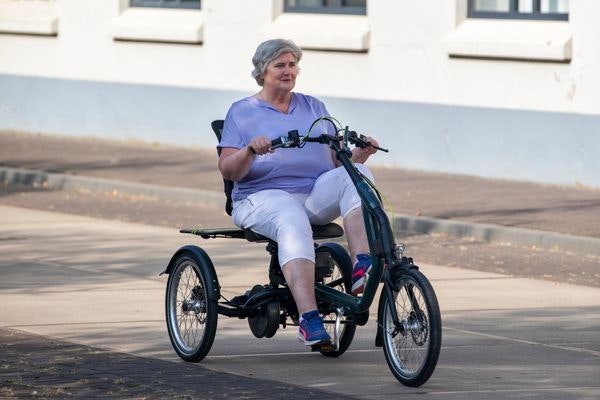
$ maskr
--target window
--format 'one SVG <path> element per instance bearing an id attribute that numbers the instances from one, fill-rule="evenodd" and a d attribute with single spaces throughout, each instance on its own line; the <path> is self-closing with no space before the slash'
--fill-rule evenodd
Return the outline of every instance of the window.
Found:
<path id="1" fill-rule="evenodd" d="M 282 1 L 278 0 L 277 3 L 284 6 L 283 11 L 264 29 L 263 34 L 268 37 L 284 37 L 294 40 L 296 44 L 305 49 L 316 50 L 325 50 L 357 52 L 367 52 L 370 45 L 370 27 L 369 20 L 366 14 L 366 0 L 286 0 Z"/>
<path id="2" fill-rule="evenodd" d="M 133 7 L 149 7 L 172 8 L 197 9 L 201 8 L 201 0 L 131 0 L 129 4 Z"/>
<path id="3" fill-rule="evenodd" d="M 56 2 L 55 0 L 0 0 L 0 33 L 10 33 L 52 36 L 58 35 L 59 15 Z"/>
<path id="4" fill-rule="evenodd" d="M 568 20 L 568 16 L 569 0 L 468 0 L 468 18 L 488 18 L 511 19 L 557 20 Z"/>
<path id="5" fill-rule="evenodd" d="M 366 15 L 366 0 L 285 0 L 284 7 L 284 12 L 309 13 L 336 14 L 343 14 Z"/>
<path id="6" fill-rule="evenodd" d="M 572 59 L 573 43 L 570 23 L 568 22 L 569 0 L 469 0 L 461 4 L 467 4 L 467 19 L 461 22 L 456 28 L 444 36 L 443 44 L 450 57 L 501 59 L 554 62 L 568 62 Z"/>
<path id="7" fill-rule="evenodd" d="M 122 4 L 123 10 L 112 22 L 111 31 L 113 39 L 121 41 L 139 41 L 154 42 L 199 44 L 203 42 L 204 15 L 200 8 L 201 0 L 131 0 Z"/>

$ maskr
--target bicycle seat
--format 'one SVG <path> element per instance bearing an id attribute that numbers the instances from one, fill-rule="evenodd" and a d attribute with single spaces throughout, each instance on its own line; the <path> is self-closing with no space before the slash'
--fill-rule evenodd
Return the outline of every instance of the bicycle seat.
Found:
<path id="1" fill-rule="evenodd" d="M 250 242 L 267 242 L 272 240 L 256 233 L 250 229 L 243 229 L 235 227 L 224 227 L 222 228 L 198 228 L 200 229 L 191 228 L 181 229 L 180 232 L 190 234 L 197 235 L 205 239 L 214 238 L 230 238 L 245 239 Z M 331 223 L 324 225 L 312 225 L 313 235 L 313 239 L 317 240 L 335 238 L 343 236 L 344 232 L 342 228 L 337 223 Z"/>

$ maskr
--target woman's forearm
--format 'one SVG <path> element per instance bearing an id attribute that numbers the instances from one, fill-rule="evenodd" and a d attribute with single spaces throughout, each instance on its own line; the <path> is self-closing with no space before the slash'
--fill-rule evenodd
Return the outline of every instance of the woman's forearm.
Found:
<path id="1" fill-rule="evenodd" d="M 230 180 L 236 182 L 242 180 L 249 172 L 255 156 L 249 145 L 245 147 L 240 149 L 226 148 L 223 149 L 219 158 L 218 167 L 224 179 Z"/>

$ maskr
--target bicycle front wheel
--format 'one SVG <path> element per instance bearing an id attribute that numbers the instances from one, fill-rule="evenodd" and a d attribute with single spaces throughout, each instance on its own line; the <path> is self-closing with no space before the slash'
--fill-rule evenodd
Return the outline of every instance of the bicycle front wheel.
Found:
<path id="1" fill-rule="evenodd" d="M 217 301 L 209 299 L 207 282 L 216 282 L 216 277 L 210 261 L 199 259 L 190 253 L 182 253 L 175 261 L 167 283 L 166 298 L 166 317 L 169 336 L 172 344 L 179 357 L 188 362 L 198 362 L 204 358 L 212 346 L 216 332 L 218 312 L 218 306 Z"/>
<path id="2" fill-rule="evenodd" d="M 414 387 L 422 386 L 430 377 L 436 366 L 441 346 L 442 328 L 441 317 L 439 307 L 435 293 L 430 283 L 422 273 L 415 269 L 411 269 L 397 274 L 394 279 L 395 287 L 393 294 L 393 299 L 386 298 L 381 319 L 383 331 L 383 344 L 386 361 L 394 376 L 404 385 Z M 394 308 L 396 313 L 399 324 L 395 325 L 393 317 Z M 391 307 L 391 300 L 395 307 Z M 383 292 L 382 296 L 387 297 Z"/>

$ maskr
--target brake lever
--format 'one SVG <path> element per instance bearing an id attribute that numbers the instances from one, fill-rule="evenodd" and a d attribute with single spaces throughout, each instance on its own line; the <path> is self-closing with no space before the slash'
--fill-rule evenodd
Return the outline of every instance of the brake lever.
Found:
<path id="1" fill-rule="evenodd" d="M 354 131 L 350 131 L 348 136 L 348 140 L 353 144 L 358 147 L 362 148 L 369 147 L 369 146 L 374 148 L 380 151 L 387 152 L 389 152 L 389 149 L 387 149 L 377 146 L 374 145 L 365 139 L 367 139 L 367 137 Z"/>

